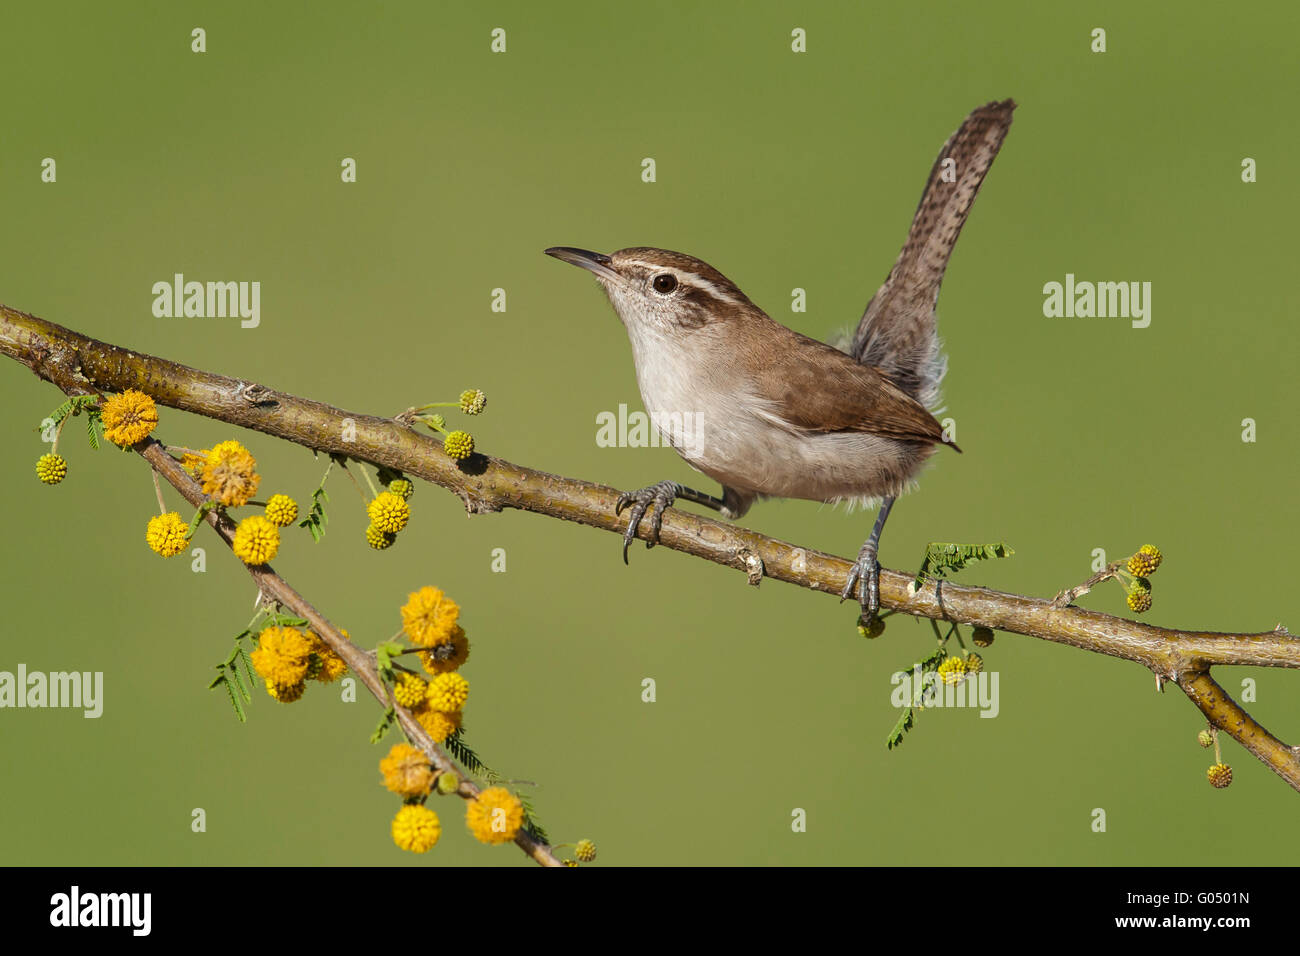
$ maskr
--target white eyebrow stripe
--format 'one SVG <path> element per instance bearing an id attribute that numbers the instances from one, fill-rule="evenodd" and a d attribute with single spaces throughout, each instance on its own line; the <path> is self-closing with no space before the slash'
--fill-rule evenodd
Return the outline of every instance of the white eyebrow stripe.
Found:
<path id="1" fill-rule="evenodd" d="M 652 272 L 669 272 L 677 276 L 679 280 L 698 287 L 709 293 L 715 298 L 733 305 L 740 305 L 739 301 L 728 291 L 719 287 L 710 280 L 698 274 L 659 262 L 630 258 L 625 261 L 631 265 L 642 267 Z"/>

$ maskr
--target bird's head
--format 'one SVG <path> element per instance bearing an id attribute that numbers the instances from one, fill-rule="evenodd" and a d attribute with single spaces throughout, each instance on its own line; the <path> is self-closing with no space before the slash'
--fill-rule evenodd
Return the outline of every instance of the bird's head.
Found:
<path id="1" fill-rule="evenodd" d="M 570 247 L 553 247 L 545 250 L 546 254 L 590 271 L 602 285 L 620 318 L 635 338 L 640 332 L 671 336 L 738 319 L 756 308 L 737 286 L 715 269 L 697 258 L 673 251 L 647 247 L 626 248 L 608 255 Z"/>

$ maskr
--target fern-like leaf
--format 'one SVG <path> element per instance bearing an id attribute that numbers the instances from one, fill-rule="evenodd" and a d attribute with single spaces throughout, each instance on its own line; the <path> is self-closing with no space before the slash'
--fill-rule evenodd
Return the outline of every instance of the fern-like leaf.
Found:
<path id="1" fill-rule="evenodd" d="M 962 544 L 943 542 L 932 542 L 927 545 L 925 556 L 913 582 L 914 590 L 919 590 L 927 577 L 938 579 L 944 578 L 963 569 L 966 565 L 975 561 L 1007 557 L 1015 552 L 1002 541 L 983 545 L 975 544 Z"/>

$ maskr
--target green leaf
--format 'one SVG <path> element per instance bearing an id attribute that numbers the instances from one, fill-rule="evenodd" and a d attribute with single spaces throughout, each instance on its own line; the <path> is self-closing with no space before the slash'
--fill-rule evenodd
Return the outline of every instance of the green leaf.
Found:
<path id="1" fill-rule="evenodd" d="M 915 719 L 915 709 L 923 697 L 925 685 L 925 675 L 937 669 L 947 655 L 946 649 L 940 645 L 919 661 L 914 662 L 908 672 L 915 680 L 917 668 L 920 668 L 920 676 L 913 690 L 913 696 L 908 706 L 903 709 L 898 720 L 891 730 L 886 740 L 887 748 L 891 750 L 900 745 L 905 734 L 913 728 Z"/>
<path id="2" fill-rule="evenodd" d="M 396 713 L 395 709 L 390 707 L 386 710 L 379 723 L 370 736 L 369 742 L 373 744 L 378 744 L 392 727 L 396 721 Z"/>
<path id="3" fill-rule="evenodd" d="M 1015 553 L 1012 548 L 1001 542 L 986 544 L 962 544 L 943 542 L 932 542 L 927 545 L 927 549 L 920 568 L 915 577 L 913 584 L 914 590 L 919 590 L 927 577 L 938 579 L 944 578 L 963 569 L 967 564 L 977 561 L 1007 557 Z"/>

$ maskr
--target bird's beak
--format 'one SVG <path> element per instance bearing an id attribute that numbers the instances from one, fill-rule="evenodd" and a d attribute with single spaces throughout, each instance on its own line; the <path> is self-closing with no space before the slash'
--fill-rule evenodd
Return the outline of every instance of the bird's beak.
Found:
<path id="1" fill-rule="evenodd" d="M 611 268 L 611 258 L 606 255 L 572 247 L 552 247 L 545 250 L 545 254 L 588 270 L 598 277 L 612 281 L 621 281 L 621 276 Z"/>

